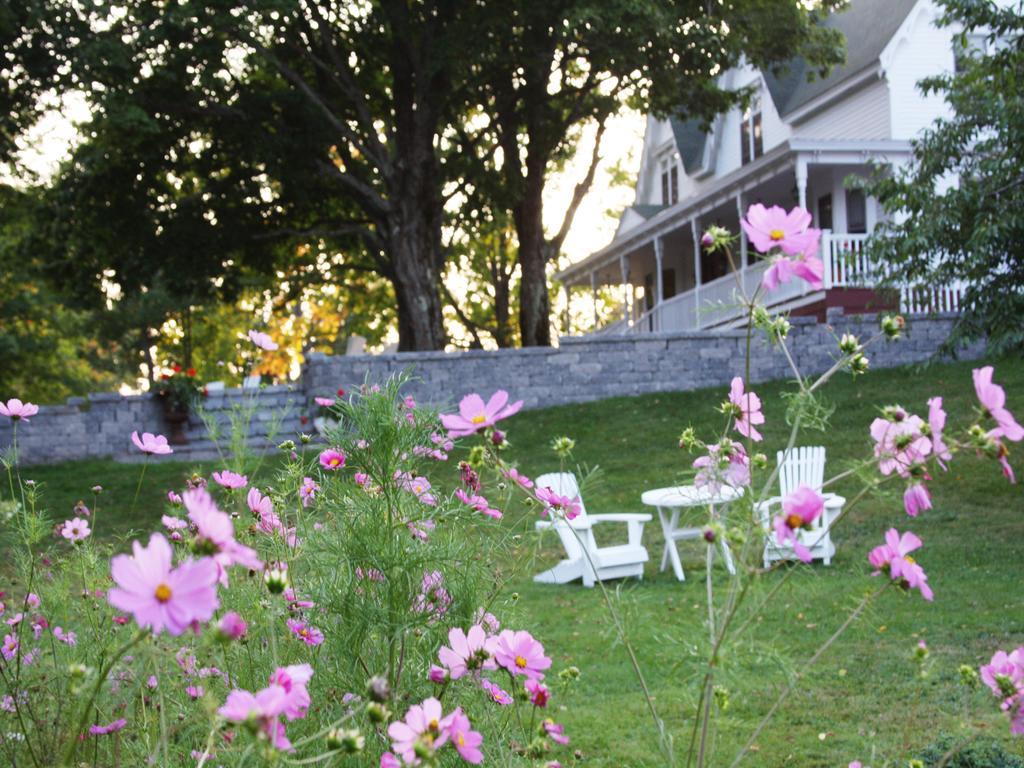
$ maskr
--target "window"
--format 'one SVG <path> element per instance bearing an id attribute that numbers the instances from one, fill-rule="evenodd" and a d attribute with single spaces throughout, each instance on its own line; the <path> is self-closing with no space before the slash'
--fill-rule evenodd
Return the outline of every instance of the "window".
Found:
<path id="1" fill-rule="evenodd" d="M 861 190 L 857 189 L 846 190 L 846 203 L 847 231 L 851 234 L 863 234 L 867 232 L 866 211 L 866 202 L 864 194 Z"/>
<path id="2" fill-rule="evenodd" d="M 741 163 L 746 164 L 763 155 L 763 138 L 761 104 L 759 99 L 754 99 L 743 115 L 741 121 Z"/>
<path id="3" fill-rule="evenodd" d="M 679 196 L 678 155 L 674 154 L 662 160 L 660 164 L 661 172 L 661 201 L 664 206 L 673 205 L 678 202 Z"/>
<path id="4" fill-rule="evenodd" d="M 832 194 L 827 194 L 818 198 L 817 207 L 818 205 L 818 229 L 833 229 Z"/>
<path id="5" fill-rule="evenodd" d="M 965 70 L 968 59 L 986 55 L 989 47 L 987 37 L 982 34 L 970 34 L 957 37 L 953 39 L 954 71 L 959 74 Z"/>

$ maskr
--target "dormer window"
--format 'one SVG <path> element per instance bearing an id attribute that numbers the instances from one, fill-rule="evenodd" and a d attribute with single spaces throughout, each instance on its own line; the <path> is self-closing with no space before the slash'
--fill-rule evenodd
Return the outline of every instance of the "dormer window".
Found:
<path id="1" fill-rule="evenodd" d="M 674 153 L 669 156 L 662 159 L 660 163 L 661 195 L 661 200 L 662 204 L 667 206 L 677 204 L 679 197 L 678 155 Z"/>
<path id="2" fill-rule="evenodd" d="M 741 122 L 741 163 L 745 165 L 763 155 L 763 140 L 761 102 L 759 98 L 755 98 L 743 114 Z"/>

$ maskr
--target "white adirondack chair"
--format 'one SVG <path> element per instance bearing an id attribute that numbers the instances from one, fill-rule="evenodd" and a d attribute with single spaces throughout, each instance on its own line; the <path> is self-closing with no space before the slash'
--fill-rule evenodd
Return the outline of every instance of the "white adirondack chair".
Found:
<path id="1" fill-rule="evenodd" d="M 596 581 L 634 576 L 642 579 L 644 563 L 648 561 L 648 553 L 642 542 L 643 525 L 652 519 L 650 514 L 628 513 L 588 515 L 579 492 L 577 480 L 572 473 L 550 473 L 535 478 L 536 488 L 547 487 L 559 494 L 570 498 L 579 497 L 581 513 L 571 521 L 559 520 L 541 520 L 536 523 L 537 531 L 554 528 L 568 556 L 552 568 L 535 576 L 534 581 L 540 583 L 562 584 L 581 578 L 585 587 L 593 587 Z M 628 543 L 616 546 L 598 547 L 592 530 L 597 524 L 619 522 L 627 524 Z"/>
<path id="2" fill-rule="evenodd" d="M 795 448 L 788 452 L 778 451 L 777 456 L 780 496 L 773 497 L 758 505 L 757 510 L 766 532 L 763 560 L 766 568 L 778 560 L 798 559 L 790 542 L 780 543 L 772 529 L 772 519 L 781 512 L 781 501 L 800 486 L 806 486 L 820 493 L 824 482 L 825 460 L 825 448 L 820 446 Z M 798 531 L 797 536 L 802 544 L 809 549 L 813 558 L 822 560 L 825 566 L 829 566 L 836 549 L 830 537 L 831 525 L 842 509 L 846 499 L 833 493 L 824 493 L 825 507 L 823 514 L 816 519 L 810 529 Z"/>

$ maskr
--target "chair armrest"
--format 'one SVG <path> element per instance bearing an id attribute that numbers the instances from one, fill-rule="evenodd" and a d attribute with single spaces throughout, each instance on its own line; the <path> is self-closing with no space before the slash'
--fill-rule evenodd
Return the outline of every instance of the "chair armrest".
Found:
<path id="1" fill-rule="evenodd" d="M 540 531 L 554 528 L 556 525 L 564 523 L 575 530 L 587 530 L 592 528 L 592 522 L 589 515 L 587 520 L 579 521 L 565 521 L 559 520 L 555 521 L 547 520 L 539 520 L 535 522 L 535 530 Z"/>
<path id="2" fill-rule="evenodd" d="M 769 498 L 762 502 L 755 505 L 755 512 L 763 521 L 769 518 L 772 507 L 781 506 L 782 496 L 775 496 Z"/>
<path id="3" fill-rule="evenodd" d="M 644 523 L 652 521 L 652 515 L 648 513 L 612 513 L 610 514 L 604 514 L 588 515 L 588 519 L 593 523 L 608 522 L 639 522 Z"/>

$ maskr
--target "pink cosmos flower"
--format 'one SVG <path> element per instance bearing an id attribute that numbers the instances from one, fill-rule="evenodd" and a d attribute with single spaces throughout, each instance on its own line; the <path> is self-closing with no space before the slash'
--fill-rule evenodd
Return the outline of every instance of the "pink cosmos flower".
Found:
<path id="1" fill-rule="evenodd" d="M 296 638 L 303 641 L 306 645 L 313 646 L 320 646 L 324 641 L 324 635 L 318 628 L 298 619 L 288 619 L 286 623 L 289 629 Z"/>
<path id="2" fill-rule="evenodd" d="M 534 487 L 534 482 L 529 478 L 518 471 L 515 467 L 512 467 L 503 473 L 506 477 L 516 483 L 524 489 L 529 490 Z"/>
<path id="3" fill-rule="evenodd" d="M 536 498 L 545 505 L 542 515 L 563 516 L 568 520 L 573 520 L 583 511 L 579 496 L 572 498 L 558 494 L 550 488 L 545 487 L 536 489 Z"/>
<path id="4" fill-rule="evenodd" d="M 218 625 L 218 631 L 223 638 L 230 640 L 239 640 L 245 637 L 247 633 L 247 624 L 239 614 L 232 610 L 224 615 Z"/>
<path id="5" fill-rule="evenodd" d="M 333 471 L 344 467 L 346 460 L 345 454 L 338 450 L 332 448 L 327 449 L 320 453 L 319 458 L 319 463 L 324 469 Z"/>
<path id="6" fill-rule="evenodd" d="M 242 689 L 235 689 L 230 692 L 223 706 L 217 712 L 229 722 L 240 724 L 253 723 L 267 736 L 272 747 L 287 751 L 291 749 L 291 744 L 286 735 L 284 724 L 280 722 L 280 717 L 284 712 L 287 700 L 287 692 L 280 685 L 271 685 L 255 694 Z"/>
<path id="7" fill-rule="evenodd" d="M 932 509 L 931 497 L 927 488 L 923 482 L 914 482 L 909 485 L 904 494 L 904 504 L 906 513 L 912 517 L 916 517 L 922 510 Z"/>
<path id="8" fill-rule="evenodd" d="M 986 366 L 980 369 L 974 369 L 973 374 L 974 384 L 977 396 L 987 416 L 991 417 L 998 425 L 988 433 L 994 437 L 1001 437 L 1014 442 L 1024 440 L 1024 428 L 1015 420 L 1013 416 L 1005 407 L 1005 390 L 991 380 L 995 369 L 991 366 Z"/>
<path id="9" fill-rule="evenodd" d="M 479 732 L 472 730 L 470 721 L 461 708 L 457 708 L 448 718 L 448 730 L 452 744 L 462 759 L 471 764 L 479 764 L 483 762 L 483 754 L 479 748 L 484 738 Z"/>
<path id="10" fill-rule="evenodd" d="M 234 525 L 229 515 L 220 511 L 207 491 L 201 487 L 184 492 L 183 499 L 189 518 L 195 526 L 197 535 L 197 547 L 212 556 L 220 571 L 220 583 L 228 587 L 227 569 L 233 565 L 240 565 L 251 570 L 260 570 L 263 566 L 255 550 L 236 541 L 234 537 Z"/>
<path id="11" fill-rule="evenodd" d="M 267 495 L 263 495 L 257 488 L 253 487 L 249 491 L 246 499 L 248 507 L 256 519 L 260 519 L 266 515 L 273 515 L 273 504 L 271 498 Z"/>
<path id="12" fill-rule="evenodd" d="M 401 768 L 401 763 L 395 755 L 390 752 L 386 752 L 381 755 L 379 768 Z"/>
<path id="13" fill-rule="evenodd" d="M 750 241 L 759 252 L 768 253 L 774 248 L 779 248 L 788 255 L 800 255 L 816 245 L 821 231 L 809 228 L 813 218 L 808 211 L 796 206 L 788 212 L 776 205 L 766 209 L 761 203 L 750 205 L 745 219 L 741 220 L 741 225 Z"/>
<path id="14" fill-rule="evenodd" d="M 934 397 L 927 400 L 929 408 L 928 421 L 932 450 L 940 465 L 945 471 L 946 467 L 944 462 L 952 459 L 952 454 L 943 439 L 943 433 L 946 421 L 947 415 L 943 408 L 943 399 L 939 397 Z"/>
<path id="15" fill-rule="evenodd" d="M 172 532 L 188 528 L 188 523 L 186 520 L 170 515 L 161 515 L 161 522 L 168 531 Z"/>
<path id="16" fill-rule="evenodd" d="M 543 723 L 545 731 L 553 740 L 562 745 L 567 745 L 570 740 L 564 733 L 564 726 L 560 725 L 549 719 L 545 719 Z"/>
<path id="17" fill-rule="evenodd" d="M 319 406 L 328 408 L 334 406 L 336 402 L 334 398 L 324 397 L 315 397 L 314 399 L 315 403 Z"/>
<path id="18" fill-rule="evenodd" d="M 824 264 L 815 252 L 817 245 L 815 244 L 810 252 L 794 258 L 784 255 L 774 256 L 762 279 L 762 284 L 767 292 L 773 291 L 778 285 L 789 282 L 795 277 L 803 280 L 816 290 L 822 289 L 823 285 Z"/>
<path id="19" fill-rule="evenodd" d="M 455 492 L 455 496 L 464 504 L 486 516 L 496 519 L 501 519 L 504 515 L 500 510 L 491 507 L 486 498 L 477 494 L 469 495 L 463 489 L 459 488 Z"/>
<path id="20" fill-rule="evenodd" d="M 479 625 L 473 625 L 466 634 L 461 628 L 452 628 L 448 635 L 450 646 L 442 646 L 439 651 L 439 660 L 447 669 L 452 680 L 459 679 L 468 672 L 483 669 L 497 669 L 493 657 L 495 642 L 494 638 L 488 638 L 484 629 Z"/>
<path id="21" fill-rule="evenodd" d="M 248 339 L 259 348 L 265 351 L 276 351 L 279 347 L 268 334 L 255 330 L 248 331 Z"/>
<path id="22" fill-rule="evenodd" d="M 513 675 L 523 675 L 533 678 L 543 678 L 543 674 L 551 665 L 551 659 L 544 655 L 544 648 L 528 631 L 518 631 L 504 630 L 497 637 L 497 641 L 493 648 L 494 657 L 498 665 L 505 669 Z"/>
<path id="23" fill-rule="evenodd" d="M 13 659 L 17 653 L 20 644 L 16 635 L 8 633 L 10 634 L 5 635 L 3 644 L 0 647 L 0 653 L 5 661 L 9 661 Z"/>
<path id="24" fill-rule="evenodd" d="M 22 420 L 27 422 L 30 418 L 38 413 L 38 406 L 28 402 L 23 403 L 20 399 L 12 398 L 5 403 L 0 400 L 0 415 L 8 417 L 13 421 L 17 421 Z"/>
<path id="25" fill-rule="evenodd" d="M 451 594 L 444 588 L 444 576 L 440 571 L 436 570 L 431 572 L 425 572 L 422 581 L 420 594 L 414 599 L 413 610 L 417 612 L 430 614 L 431 621 L 436 621 L 445 615 L 452 602 Z"/>
<path id="26" fill-rule="evenodd" d="M 245 487 L 248 483 L 247 477 L 228 470 L 223 470 L 225 471 L 212 473 L 213 480 L 223 487 L 230 489 L 236 489 Z"/>
<path id="27" fill-rule="evenodd" d="M 697 458 L 692 465 L 697 471 L 694 480 L 694 485 L 699 488 L 707 488 L 712 494 L 718 494 L 724 486 L 736 489 L 750 485 L 750 461 L 742 444 L 736 441 L 728 440 L 708 446 L 708 454 Z"/>
<path id="28" fill-rule="evenodd" d="M 97 725 L 90 726 L 89 731 L 90 735 L 109 735 L 117 732 L 123 729 L 127 723 L 126 719 L 120 718 L 106 725 L 101 726 Z"/>
<path id="29" fill-rule="evenodd" d="M 509 394 L 503 390 L 497 390 L 485 404 L 482 398 L 476 393 L 467 395 L 460 401 L 458 414 L 442 414 L 439 419 L 452 437 L 461 437 L 473 434 L 517 413 L 523 405 L 523 400 L 507 405 Z"/>
<path id="30" fill-rule="evenodd" d="M 513 697 L 493 682 L 485 678 L 481 680 L 481 688 L 488 694 L 492 701 L 500 706 L 506 706 L 511 705 L 514 701 Z"/>
<path id="31" fill-rule="evenodd" d="M 916 465 L 923 463 L 932 449 L 932 442 L 924 433 L 925 424 L 919 416 L 907 414 L 902 408 L 887 409 L 887 418 L 875 418 L 870 427 L 870 434 L 876 443 L 874 452 L 879 461 L 879 468 L 882 474 L 888 476 L 895 470 L 902 477 L 910 477 L 912 468 Z"/>
<path id="32" fill-rule="evenodd" d="M 210 619 L 218 606 L 216 587 L 218 576 L 218 566 L 211 558 L 189 559 L 173 569 L 171 546 L 161 534 L 153 533 L 146 548 L 133 541 L 133 555 L 117 555 L 111 559 L 111 576 L 117 586 L 107 591 L 107 599 L 115 608 L 132 613 L 140 627 L 150 627 L 155 635 L 166 629 L 172 635 L 178 635 L 195 622 L 204 622 Z"/>
<path id="33" fill-rule="evenodd" d="M 148 432 L 143 432 L 141 439 L 137 431 L 133 431 L 131 435 L 131 439 L 135 446 L 141 451 L 146 454 L 155 455 L 167 455 L 173 453 L 173 449 L 168 444 L 167 438 L 162 435 L 155 435 Z"/>
<path id="34" fill-rule="evenodd" d="M 802 544 L 797 532 L 803 529 L 809 529 L 814 521 L 822 514 L 824 507 L 824 498 L 808 486 L 800 486 L 782 501 L 783 514 L 776 517 L 774 521 L 774 530 L 779 545 L 790 542 L 796 555 L 802 562 L 809 563 L 812 559 L 811 552 Z"/>
<path id="35" fill-rule="evenodd" d="M 412 493 L 422 503 L 428 506 L 436 506 L 436 497 L 430 492 L 432 487 L 428 479 L 422 476 L 411 476 L 407 471 L 396 475 L 396 483 L 399 487 Z"/>
<path id="36" fill-rule="evenodd" d="M 536 707 L 541 708 L 545 708 L 550 698 L 550 691 L 543 683 L 538 680 L 530 678 L 526 680 L 524 686 L 532 704 Z"/>
<path id="37" fill-rule="evenodd" d="M 167 494 L 168 502 L 175 506 L 180 506 L 182 503 L 182 499 L 180 495 L 173 490 L 169 490 Z"/>
<path id="38" fill-rule="evenodd" d="M 887 544 L 874 548 L 869 555 L 869 562 L 876 568 L 875 575 L 882 572 L 887 572 L 893 580 L 907 589 L 918 588 L 925 600 L 933 600 L 933 593 L 927 583 L 927 577 L 923 570 L 909 554 L 923 545 L 921 540 L 911 532 L 907 532 L 902 535 L 894 528 L 887 531 L 885 538 Z"/>
<path id="39" fill-rule="evenodd" d="M 68 645 L 73 647 L 73 646 L 77 645 L 77 634 L 73 631 L 64 631 L 59 625 L 53 628 L 53 635 L 55 639 Z"/>
<path id="40" fill-rule="evenodd" d="M 306 687 L 313 676 L 313 667 L 307 663 L 278 668 L 269 678 L 270 685 L 280 686 L 285 692 L 285 699 L 282 706 L 282 712 L 289 721 L 304 718 L 312 701 Z"/>
<path id="41" fill-rule="evenodd" d="M 1009 654 L 1001 650 L 997 651 L 993 656 L 989 664 L 980 667 L 980 676 L 982 681 L 992 692 L 996 696 L 1002 699 L 1010 699 L 1024 692 L 1024 645 Z"/>
<path id="42" fill-rule="evenodd" d="M 428 679 L 432 682 L 439 684 L 446 683 L 449 679 L 448 670 L 436 665 L 431 665 L 428 674 Z"/>
<path id="43" fill-rule="evenodd" d="M 310 477 L 304 477 L 299 490 L 299 494 L 302 505 L 308 508 L 314 502 L 316 493 L 320 490 L 320 486 Z"/>
<path id="44" fill-rule="evenodd" d="M 754 425 L 762 424 L 766 421 L 761 410 L 761 402 L 758 396 L 752 392 L 745 392 L 743 378 L 738 376 L 732 380 L 729 398 L 731 403 L 740 412 L 735 417 L 735 428 L 741 434 L 755 441 L 762 441 L 762 435 L 755 429 Z"/>
<path id="45" fill-rule="evenodd" d="M 417 764 L 419 757 L 430 757 L 450 739 L 449 727 L 451 723 L 451 716 L 445 717 L 439 700 L 432 697 L 425 700 L 420 704 L 411 706 L 403 720 L 391 723 L 388 728 L 388 734 L 392 741 L 392 749 L 399 754 L 406 764 Z"/>
<path id="46" fill-rule="evenodd" d="M 474 614 L 474 623 L 479 624 L 490 634 L 497 634 L 500 630 L 500 623 L 496 616 L 491 613 L 486 611 L 481 606 Z"/>
<path id="47" fill-rule="evenodd" d="M 65 521 L 61 529 L 61 536 L 74 543 L 81 541 L 88 537 L 91 533 L 89 525 L 87 521 L 78 517 Z"/>

